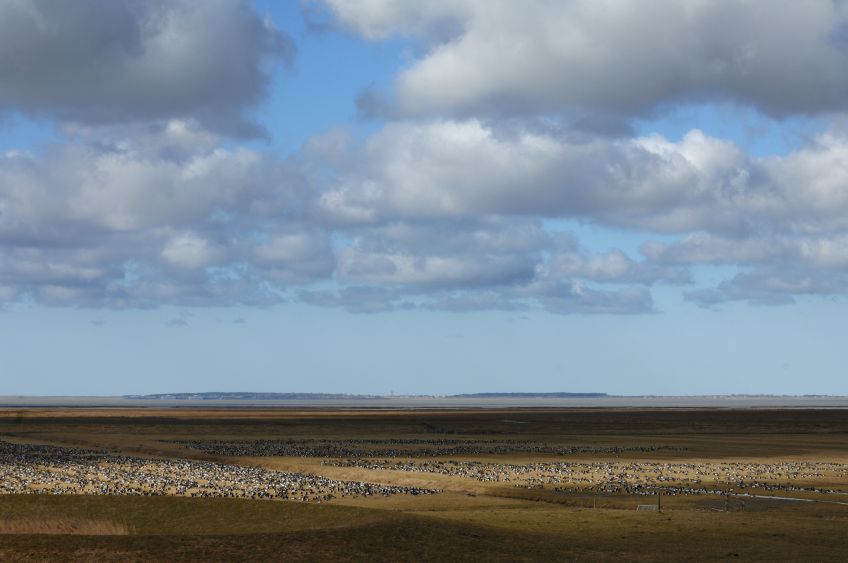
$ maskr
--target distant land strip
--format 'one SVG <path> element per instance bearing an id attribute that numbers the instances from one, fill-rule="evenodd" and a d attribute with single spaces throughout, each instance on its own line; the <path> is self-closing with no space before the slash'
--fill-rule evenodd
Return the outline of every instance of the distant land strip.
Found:
<path id="1" fill-rule="evenodd" d="M 446 396 L 453 398 L 478 398 L 482 399 L 495 398 L 599 398 L 608 397 L 609 395 L 605 393 L 586 393 L 564 392 L 536 393 L 521 392 L 511 393 L 502 393 L 498 392 L 488 393 L 458 394 Z"/>
<path id="2" fill-rule="evenodd" d="M 378 395 L 343 394 L 339 393 L 300 393 L 236 392 L 200 392 L 198 393 L 169 393 L 138 395 L 123 395 L 124 399 L 163 400 L 267 400 L 273 401 L 288 400 L 373 400 L 386 398 Z"/>
<path id="3" fill-rule="evenodd" d="M 436 396 L 432 395 L 414 395 L 394 396 L 350 394 L 316 393 L 216 392 L 200 392 L 198 393 L 170 393 L 139 395 L 123 395 L 124 399 L 145 400 L 249 400 L 256 401 L 267 400 L 271 401 L 294 400 L 376 400 L 396 397 L 409 398 L 447 398 L 470 399 L 507 399 L 511 398 L 526 399 L 587 398 L 602 398 L 610 396 L 605 393 L 583 393 L 561 392 L 537 393 L 528 392 L 508 393 L 501 392 L 461 394 Z"/>

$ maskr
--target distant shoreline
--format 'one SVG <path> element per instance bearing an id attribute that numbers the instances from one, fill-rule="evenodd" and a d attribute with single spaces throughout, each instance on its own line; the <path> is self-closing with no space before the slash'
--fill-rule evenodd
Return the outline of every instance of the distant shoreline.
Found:
<path id="1" fill-rule="evenodd" d="M 377 409 L 381 410 L 402 409 L 549 408 L 812 408 L 848 408 L 848 396 L 805 395 L 801 396 L 775 395 L 630 396 L 603 395 L 599 396 L 555 396 L 511 394 L 507 396 L 490 394 L 483 396 L 373 396 L 354 398 L 344 395 L 320 398 L 297 393 L 302 398 L 250 399 L 241 398 L 191 399 L 126 397 L 116 396 L 0 396 L 0 408 L 204 408 L 263 409 L 274 408 L 335 409 Z"/>
<path id="2" fill-rule="evenodd" d="M 544 392 L 540 393 L 522 392 L 489 392 L 465 394 L 443 395 L 374 395 L 352 394 L 310 393 L 279 393 L 257 392 L 199 392 L 197 393 L 165 393 L 142 395 L 122 395 L 123 399 L 138 400 L 247 400 L 253 401 L 276 400 L 371 400 L 404 398 L 405 399 L 505 399 L 598 398 L 609 397 L 605 393 Z"/>

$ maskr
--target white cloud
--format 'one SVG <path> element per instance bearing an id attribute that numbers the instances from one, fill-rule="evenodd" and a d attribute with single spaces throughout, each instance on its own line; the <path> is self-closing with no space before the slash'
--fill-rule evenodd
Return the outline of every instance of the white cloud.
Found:
<path id="1" fill-rule="evenodd" d="M 701 306 L 710 307 L 733 301 L 745 301 L 753 304 L 766 305 L 780 305 L 791 304 L 800 296 L 814 296 L 845 297 L 848 293 L 848 276 L 844 272 L 820 271 L 798 268 L 788 265 L 780 265 L 773 267 L 765 266 L 742 272 L 720 283 L 714 288 L 703 288 L 685 292 L 684 298 Z"/>
<path id="2" fill-rule="evenodd" d="M 261 128 L 244 117 L 244 111 L 262 100 L 270 83 L 266 64 L 276 59 L 291 60 L 295 46 L 285 34 L 260 18 L 245 0 L 172 1 L 78 0 L 72 3 L 43 0 L 24 1 L 4 0 L 0 2 L 0 111 L 18 111 L 38 117 L 93 124 L 125 123 L 177 118 L 195 118 L 207 127 L 237 135 L 256 135 Z"/>
<path id="3" fill-rule="evenodd" d="M 649 285 L 691 283 L 690 267 L 702 264 L 725 264 L 768 269 L 770 279 L 793 279 L 784 286 L 816 294 L 842 291 L 824 275 L 847 268 L 846 238 L 848 141 L 836 132 L 824 134 L 803 148 L 782 157 L 751 158 L 733 144 L 693 130 L 677 143 L 655 136 L 626 139 L 590 138 L 520 127 L 500 128 L 475 120 L 394 123 L 336 160 L 336 175 L 309 177 L 312 163 L 286 163 L 264 151 L 224 147 L 220 140 L 189 122 L 173 122 L 137 129 L 69 132 L 67 140 L 38 154 L 13 154 L 0 158 L 0 283 L 9 299 L 28 295 L 45 302 L 102 306 L 151 306 L 161 303 L 266 303 L 282 299 L 286 288 L 321 282 L 395 290 L 382 307 L 394 308 L 414 297 L 416 306 L 449 309 L 543 307 L 562 312 L 651 311 Z M 614 248 L 593 252 L 543 227 L 539 217 L 570 217 L 644 233 L 658 232 L 683 234 L 678 242 L 646 242 L 641 260 Z M 733 287 L 758 287 L 759 302 L 779 290 L 761 274 L 736 282 Z M 746 294 L 727 285 L 717 293 L 688 292 L 689 298 L 715 302 Z M 344 293 L 332 298 L 304 292 L 315 302 L 345 304 Z M 795 278 L 805 267 L 815 279 L 808 290 Z M 373 309 L 383 291 L 368 294 Z M 353 221 L 349 208 L 366 215 Z"/>
<path id="4" fill-rule="evenodd" d="M 162 250 L 161 255 L 165 261 L 179 268 L 194 269 L 205 267 L 221 255 L 212 247 L 208 241 L 192 233 L 181 233 L 169 239 Z"/>
<path id="5" fill-rule="evenodd" d="M 300 231 L 277 233 L 272 235 L 265 241 L 256 246 L 252 262 L 257 270 L 262 272 L 262 275 L 276 282 L 285 284 L 302 283 L 331 278 L 335 268 L 335 257 L 328 233 L 318 231 L 310 227 L 302 227 Z"/>
<path id="6" fill-rule="evenodd" d="M 370 139 L 351 160 L 357 163 L 340 174 L 341 179 L 322 196 L 319 206 L 326 217 L 341 224 L 374 223 L 399 218 L 504 215 L 587 219 L 602 225 L 669 233 L 688 233 L 699 230 L 736 236 L 760 231 L 793 233 L 833 232 L 848 227 L 848 167 L 848 138 L 834 133 L 823 133 L 807 146 L 784 156 L 753 158 L 732 143 L 692 130 L 676 143 L 656 135 L 626 139 L 572 137 L 523 128 L 503 130 L 478 120 L 440 121 L 392 123 Z"/>
<path id="7" fill-rule="evenodd" d="M 613 249 L 604 253 L 592 254 L 580 248 L 577 240 L 569 236 L 559 236 L 557 246 L 545 265 L 542 277 L 554 280 L 578 278 L 597 282 L 630 283 L 642 283 L 649 284 L 659 281 L 677 284 L 691 282 L 688 269 L 675 264 L 668 265 L 654 259 L 647 261 L 635 261 L 619 249 Z"/>
<path id="8" fill-rule="evenodd" d="M 678 231 L 714 224 L 716 228 L 743 229 L 746 219 L 729 208 L 730 214 L 713 213 L 725 193 L 736 189 L 745 198 L 747 157 L 732 145 L 694 131 L 677 144 L 658 137 L 613 141 L 605 139 L 575 140 L 527 130 L 504 134 L 476 120 L 457 122 L 398 123 L 390 125 L 368 141 L 357 160 L 362 164 L 344 174 L 340 184 L 321 198 L 324 212 L 341 221 L 376 221 L 386 217 L 457 216 L 483 214 L 505 214 L 556 217 L 588 217 L 600 222 L 666 231 Z"/>
<path id="9" fill-rule="evenodd" d="M 430 47 L 396 77 L 393 109 L 405 115 L 533 114 L 564 110 L 628 116 L 644 114 L 674 103 L 721 99 L 748 104 L 774 116 L 823 112 L 845 109 L 848 89 L 848 54 L 844 38 L 848 12 L 845 3 L 828 0 L 793 1 L 789 0 L 700 0 L 692 3 L 675 0 L 604 0 L 556 2 L 541 0 L 464 0 L 418 3 L 371 0 L 367 1 L 323 0 L 338 22 L 372 40 L 398 34 L 431 39 Z"/>
<path id="10" fill-rule="evenodd" d="M 796 288 L 799 294 L 842 294 L 840 276 L 834 273 L 830 284 L 826 272 L 838 272 L 848 266 L 845 238 L 848 230 L 848 137 L 836 128 L 811 139 L 805 146 L 782 156 L 751 157 L 733 143 L 692 130 L 676 143 L 657 135 L 613 140 L 512 124 L 505 125 L 473 119 L 394 122 L 336 161 L 338 178 L 320 198 L 318 207 L 327 224 L 361 233 L 340 255 L 339 272 L 345 279 L 368 283 L 461 287 L 473 284 L 534 288 L 528 295 L 534 302 L 559 280 L 611 284 L 691 283 L 691 266 L 714 264 L 760 268 L 724 285 L 720 292 L 687 291 L 688 298 L 709 301 L 750 298 L 758 302 L 785 302 Z M 512 229 L 523 221 L 541 217 L 582 219 L 601 226 L 631 229 L 634 239 L 656 233 L 683 235 L 676 243 L 645 242 L 641 249 L 646 259 L 637 261 L 618 250 L 592 254 L 566 239 L 541 241 L 513 252 L 487 252 L 466 236 L 468 225 L 487 217 L 499 217 L 502 240 L 523 241 Z M 446 251 L 442 239 L 411 225 L 432 225 L 468 251 Z M 619 306 L 650 310 L 639 294 L 630 294 Z M 475 300 L 462 296 L 445 306 L 461 308 Z M 801 283 L 806 270 L 814 281 Z"/>
<path id="11" fill-rule="evenodd" d="M 37 155 L 13 155 L 0 158 L 0 285 L 14 288 L 15 297 L 27 296 L 50 303 L 117 307 L 130 306 L 153 306 L 163 303 L 198 303 L 263 302 L 280 298 L 274 290 L 291 282 L 266 271 L 267 264 L 253 256 L 261 238 L 273 237 L 284 227 L 295 228 L 306 212 L 308 185 L 298 171 L 265 153 L 241 148 L 223 149 L 219 140 L 188 123 L 174 122 L 137 128 L 74 132 L 64 143 L 54 145 Z M 314 270 L 314 256 L 295 257 L 288 267 L 299 272 Z M 332 259 L 325 256 L 322 261 L 332 269 Z"/>
<path id="12" fill-rule="evenodd" d="M 130 232 L 164 226 L 182 225 L 210 220 L 217 210 L 225 209 L 232 215 L 277 216 L 296 206 L 302 186 L 296 174 L 278 161 L 255 151 L 241 148 L 223 149 L 219 145 L 199 146 L 190 141 L 188 150 L 180 137 L 171 136 L 172 127 L 168 125 L 140 134 L 133 129 L 129 136 L 113 140 L 102 137 L 97 141 L 84 137 L 50 147 L 39 157 L 7 157 L 0 160 L 0 237 L 20 237 L 28 233 L 34 237 L 49 237 L 53 227 L 66 226 L 65 236 L 81 237 L 96 232 Z"/>
<path id="13" fill-rule="evenodd" d="M 54 121 L 60 140 L 32 151 L 8 150 L 0 158 L 0 302 L 30 298 L 43 303 L 113 307 L 277 302 L 286 298 L 365 313 L 407 308 L 462 310 L 542 308 L 557 313 L 653 313 L 652 284 L 691 284 L 698 266 L 723 264 L 740 272 L 712 288 L 691 287 L 684 297 L 704 305 L 734 300 L 781 304 L 799 295 L 848 294 L 848 132 L 840 122 L 789 154 L 754 158 L 733 142 L 693 130 L 678 139 L 628 133 L 633 117 L 658 114 L 681 103 L 718 101 L 745 104 L 776 117 L 845 111 L 848 89 L 848 8 L 843 2 L 758 2 L 753 0 L 513 2 L 502 0 L 322 2 L 337 23 L 374 41 L 401 34 L 413 38 L 409 63 L 399 73 L 386 103 L 396 118 L 361 142 L 345 129 L 334 129 L 307 142 L 302 152 L 291 159 L 228 141 L 225 137 L 258 133 L 246 114 L 262 99 L 269 82 L 267 62 L 294 54 L 291 43 L 243 1 L 113 2 L 86 0 L 69 8 L 42 0 L 28 3 L 0 0 L 0 113 L 18 112 Z M 572 237 L 543 226 L 549 217 L 628 231 L 633 239 L 664 238 L 641 245 L 641 258 L 610 246 L 589 250 Z"/>
<path id="14" fill-rule="evenodd" d="M 472 3 L 447 0 L 431 0 L 427 2 L 412 2 L 388 0 L 362 0 L 352 1 L 331 0 L 323 2 L 337 20 L 344 25 L 372 40 L 383 39 L 396 34 L 413 35 L 442 35 L 440 28 L 444 26 L 451 27 L 451 22 L 459 22 L 473 15 L 474 7 Z M 317 0 L 306 0 L 305 3 L 315 5 L 323 3 Z"/>
<path id="15" fill-rule="evenodd" d="M 287 287 L 306 288 L 316 282 L 334 285 L 338 290 L 311 289 L 296 294 L 308 302 L 371 311 L 416 306 L 431 308 L 522 308 L 561 298 L 550 293 L 563 284 L 588 283 L 585 296 L 570 296 L 576 305 L 556 310 L 607 311 L 620 306 L 629 313 L 636 302 L 598 288 L 598 284 L 649 284 L 659 280 L 676 281 L 670 273 L 681 269 L 636 262 L 619 251 L 593 256 L 571 239 L 554 241 L 538 219 L 489 215 L 469 210 L 470 215 L 439 217 L 407 216 L 379 199 L 368 203 L 379 223 L 357 225 L 319 224 L 313 219 L 322 194 L 298 163 L 287 164 L 268 153 L 242 148 L 224 148 L 220 140 L 192 123 L 179 121 L 141 127 L 66 130 L 66 140 L 34 155 L 13 154 L 0 159 L 0 283 L 6 300 L 27 297 L 47 304 L 104 307 L 149 307 L 161 304 L 197 305 L 239 303 L 266 304 L 285 299 Z M 465 124 L 448 127 L 454 141 L 484 156 L 492 134 L 478 125 L 469 140 L 464 135 Z M 552 138 L 528 141 L 530 148 L 560 149 Z M 488 299 L 477 299 L 475 292 L 486 292 Z"/>
<path id="16" fill-rule="evenodd" d="M 532 279 L 541 260 L 541 251 L 550 244 L 547 236 L 537 223 L 525 221 L 473 220 L 467 221 L 402 222 L 358 230 L 348 246 L 339 251 L 339 274 L 341 279 L 358 283 L 443 287 L 466 287 L 517 284 Z"/>

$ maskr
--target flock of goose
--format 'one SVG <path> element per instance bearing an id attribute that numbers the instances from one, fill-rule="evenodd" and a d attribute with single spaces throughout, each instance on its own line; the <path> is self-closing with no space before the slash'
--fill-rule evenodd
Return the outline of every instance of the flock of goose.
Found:
<path id="1" fill-rule="evenodd" d="M 57 494 L 128 495 L 156 496 L 171 495 L 198 497 L 220 497 L 309 501 L 323 502 L 340 497 L 406 494 L 416 495 L 437 493 L 432 489 L 385 485 L 356 481 L 340 481 L 317 475 L 276 471 L 260 468 L 193 460 L 153 459 L 116 455 L 63 447 L 14 444 L 0 440 L 0 493 L 11 494 L 34 493 Z"/>
<path id="2" fill-rule="evenodd" d="M 184 447 L 217 456 L 288 456 L 325 458 L 321 465 L 419 473 L 434 473 L 485 482 L 508 483 L 516 487 L 537 488 L 548 486 L 563 492 L 597 492 L 642 495 L 688 495 L 773 492 L 847 493 L 824 485 L 848 478 L 848 464 L 805 461 L 790 461 L 774 463 L 733 462 L 551 461 L 528 463 L 506 463 L 444 459 L 416 459 L 420 457 L 505 453 L 616 454 L 628 451 L 649 452 L 668 447 L 556 446 L 528 441 L 435 439 L 347 440 L 177 441 Z M 440 492 L 434 489 L 331 479 L 325 476 L 198 460 L 147 458 L 111 454 L 67 447 L 17 444 L 0 440 L 0 494 L 41 493 L 254 498 L 326 502 L 341 497 L 405 494 L 422 495 Z M 383 459 L 402 457 L 408 460 Z"/>
<path id="3" fill-rule="evenodd" d="M 848 476 L 848 464 L 798 461 L 773 463 L 731 462 L 697 463 L 639 462 L 548 462 L 521 464 L 447 460 L 406 461 L 349 459 L 323 461 L 325 465 L 381 470 L 435 473 L 486 482 L 509 483 L 518 487 L 536 488 L 557 484 L 556 490 L 574 492 L 596 491 L 648 495 L 658 494 L 723 494 L 729 491 L 753 490 L 791 492 L 844 493 L 831 487 L 813 487 L 800 485 L 824 478 L 843 479 Z"/>

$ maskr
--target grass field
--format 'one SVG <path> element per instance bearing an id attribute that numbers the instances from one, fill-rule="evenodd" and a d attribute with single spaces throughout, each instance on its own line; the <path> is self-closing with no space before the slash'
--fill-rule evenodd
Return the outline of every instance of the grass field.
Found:
<path id="1" fill-rule="evenodd" d="M 440 489 L 437 495 L 352 496 L 321 503 L 172 496 L 0 495 L 0 560 L 173 561 L 284 560 L 492 560 L 499 561 L 600 560 L 667 561 L 736 559 L 750 561 L 846 561 L 848 552 L 848 415 L 839 410 L 602 410 L 356 411 L 168 409 L 110 410 L 91 409 L 39 410 L 0 410 L 0 441 L 68 446 L 137 457 L 205 460 L 322 475 L 336 479 Z M 356 454 L 352 460 L 322 456 L 226 455 L 189 447 L 176 441 L 224 441 L 250 452 L 257 442 L 296 447 L 339 445 Z M 703 488 L 734 494 L 662 494 L 662 512 L 635 510 L 638 504 L 657 504 L 656 496 L 633 494 L 632 489 L 605 490 L 589 483 L 602 470 L 629 484 L 643 483 L 663 489 L 699 478 Z M 433 444 L 454 449 L 447 455 L 432 455 Z M 400 469 L 371 468 L 376 463 L 397 464 Z M 563 474 L 543 473 L 553 467 Z"/>

